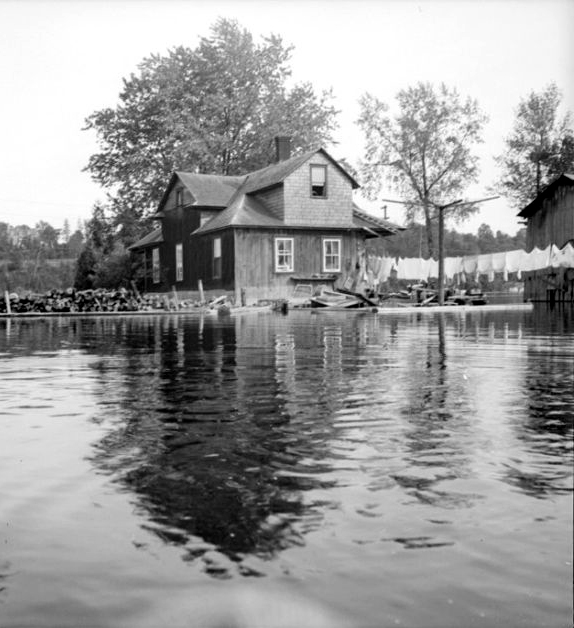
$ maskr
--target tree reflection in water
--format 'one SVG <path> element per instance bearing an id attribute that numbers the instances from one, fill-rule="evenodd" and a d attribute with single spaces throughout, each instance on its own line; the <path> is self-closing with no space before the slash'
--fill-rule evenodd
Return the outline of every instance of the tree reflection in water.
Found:
<path id="1" fill-rule="evenodd" d="M 115 429 L 99 442 L 93 462 L 113 476 L 113 480 L 138 495 L 138 507 L 144 510 L 154 532 L 168 542 L 185 545 L 190 560 L 214 548 L 236 561 L 243 553 L 267 557 L 288 546 L 303 543 L 302 534 L 317 525 L 321 518 L 319 505 L 305 500 L 302 493 L 331 486 L 333 481 L 323 477 L 331 468 L 321 461 L 323 441 L 317 431 L 308 438 L 299 429 L 305 427 L 289 409 L 289 390 L 285 390 L 276 345 L 261 337 L 265 330 L 257 328 L 237 339 L 237 319 L 223 321 L 208 317 L 184 323 L 179 319 L 132 320 L 130 334 L 121 339 L 126 365 L 121 374 L 121 399 L 111 401 L 122 406 Z M 321 425 L 320 404 L 313 410 L 317 425 Z M 105 360 L 98 368 L 105 379 Z"/>
<path id="2" fill-rule="evenodd" d="M 106 435 L 97 442 L 91 462 L 132 498 L 147 527 L 167 543 L 178 545 L 190 561 L 201 556 L 212 575 L 226 576 L 212 550 L 250 576 L 258 573 L 241 562 L 244 555 L 271 557 L 284 548 L 303 543 L 307 532 L 315 530 L 338 505 L 335 501 L 348 481 L 346 498 L 366 487 L 375 498 L 373 510 L 383 511 L 389 495 L 397 488 L 395 506 L 400 514 L 413 503 L 435 520 L 444 519 L 435 509 L 474 508 L 485 496 L 470 491 L 488 491 L 498 479 L 525 495 L 544 498 L 570 490 L 574 396 L 573 324 L 571 312 L 536 310 L 531 314 L 509 312 L 383 317 L 342 314 L 340 318 L 303 313 L 300 318 L 268 315 L 230 318 L 162 316 L 82 318 L 5 321 L 0 336 L 0 351 L 12 356 L 41 353 L 43 359 L 57 358 L 75 351 L 90 355 L 91 387 L 86 393 L 94 397 L 100 410 L 91 420 L 101 423 Z M 391 539 L 407 548 L 436 547 L 425 534 L 407 537 L 395 529 Z M 365 513 L 369 504 L 352 504 L 357 513 Z M 364 538 L 376 537 L 375 523 Z"/>
<path id="3" fill-rule="evenodd" d="M 526 397 L 528 401 L 526 417 L 516 427 L 517 438 L 522 442 L 530 455 L 527 460 L 515 459 L 507 467 L 507 479 L 509 483 L 531 496 L 540 498 L 549 497 L 556 493 L 571 493 L 572 468 L 574 445 L 574 357 L 571 344 L 566 341 L 572 338 L 574 326 L 574 311 L 571 307 L 553 308 L 545 304 L 537 304 L 531 315 L 533 332 L 527 347 L 527 362 L 523 382 Z"/>

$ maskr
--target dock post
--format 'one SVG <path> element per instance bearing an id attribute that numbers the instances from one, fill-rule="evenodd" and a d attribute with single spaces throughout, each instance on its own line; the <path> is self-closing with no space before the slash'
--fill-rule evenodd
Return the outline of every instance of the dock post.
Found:
<path id="1" fill-rule="evenodd" d="M 5 291 L 4 295 L 5 299 L 6 307 L 7 314 L 11 315 L 11 308 L 9 295 L 8 291 Z"/>

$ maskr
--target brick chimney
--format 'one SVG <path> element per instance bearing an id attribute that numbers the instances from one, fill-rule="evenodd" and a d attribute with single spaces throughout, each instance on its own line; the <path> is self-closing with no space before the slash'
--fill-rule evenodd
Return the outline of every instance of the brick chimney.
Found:
<path id="1" fill-rule="evenodd" d="M 291 155 L 291 136 L 275 136 L 275 144 L 276 154 L 275 159 L 276 163 L 289 159 Z"/>

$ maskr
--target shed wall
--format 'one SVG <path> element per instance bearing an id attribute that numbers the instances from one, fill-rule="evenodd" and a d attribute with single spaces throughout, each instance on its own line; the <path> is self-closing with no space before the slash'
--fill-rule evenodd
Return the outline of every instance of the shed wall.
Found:
<path id="1" fill-rule="evenodd" d="M 542 201 L 542 206 L 533 216 L 528 219 L 526 249 L 530 252 L 534 247 L 545 248 L 550 244 L 556 244 L 560 249 L 570 240 L 574 239 L 574 188 L 564 186 L 557 189 L 554 195 L 550 198 Z"/>

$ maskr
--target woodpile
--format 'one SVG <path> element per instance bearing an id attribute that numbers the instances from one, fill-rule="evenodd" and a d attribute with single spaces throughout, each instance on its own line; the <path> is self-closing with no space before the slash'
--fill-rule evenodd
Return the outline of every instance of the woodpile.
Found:
<path id="1" fill-rule="evenodd" d="M 52 290 L 42 295 L 36 295 L 30 294 L 22 297 L 15 293 L 5 293 L 4 298 L 0 300 L 0 313 L 20 314 L 25 313 L 61 313 L 96 312 L 124 312 L 161 309 L 165 309 L 165 300 L 157 296 L 150 296 L 142 297 L 123 288 L 116 290 L 101 289 L 77 291 L 71 288 L 64 291 Z"/>

